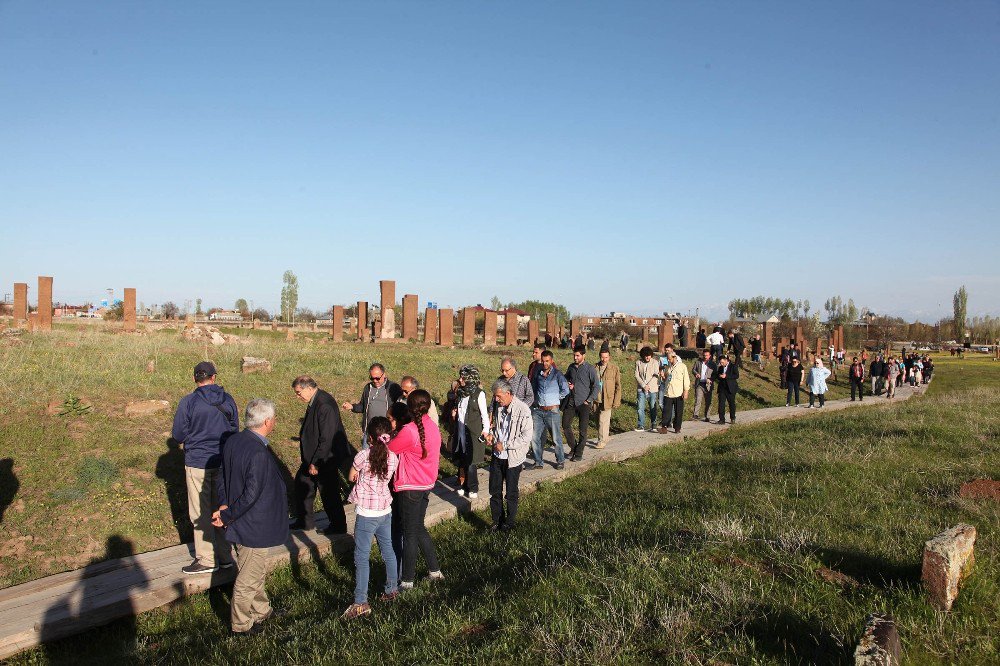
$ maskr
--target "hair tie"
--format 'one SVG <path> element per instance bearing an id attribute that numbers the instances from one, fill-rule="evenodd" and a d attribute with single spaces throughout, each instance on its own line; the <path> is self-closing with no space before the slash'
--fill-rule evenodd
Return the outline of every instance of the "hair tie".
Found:
<path id="1" fill-rule="evenodd" d="M 378 438 L 379 441 L 384 444 L 388 444 L 391 439 L 390 435 L 387 433 L 382 433 Z"/>

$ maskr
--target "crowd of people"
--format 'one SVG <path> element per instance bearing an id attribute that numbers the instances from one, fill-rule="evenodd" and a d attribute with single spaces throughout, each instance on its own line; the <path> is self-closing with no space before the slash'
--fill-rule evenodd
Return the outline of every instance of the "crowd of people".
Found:
<path id="1" fill-rule="evenodd" d="M 425 520 L 431 492 L 439 479 L 441 455 L 449 457 L 457 469 L 456 494 L 477 499 L 480 469 L 486 467 L 493 533 L 516 528 L 520 474 L 544 468 L 547 439 L 551 440 L 557 470 L 584 458 L 592 414 L 599 429 L 594 447 L 601 450 L 609 443 L 612 412 L 622 405 L 624 387 L 621 373 L 605 341 L 595 365 L 587 361 L 587 345 L 575 344 L 572 362 L 562 371 L 545 344 L 535 344 L 530 365 L 522 374 L 512 356 L 501 359 L 499 376 L 485 388 L 476 365 L 462 365 L 440 408 L 412 375 L 393 383 L 382 363 L 373 363 L 358 401 L 339 403 L 309 375 L 297 376 L 290 384 L 297 399 L 306 404 L 298 435 L 300 463 L 293 476 L 291 508 L 281 468 L 268 440 L 277 420 L 275 403 L 262 397 L 251 400 L 244 409 L 242 431 L 237 403 L 218 383 L 215 365 L 204 361 L 194 367 L 195 390 L 179 401 L 171 436 L 183 445 L 189 516 L 194 528 L 194 560 L 181 571 L 193 576 L 237 566 L 231 609 L 232 632 L 241 635 L 259 633 L 273 612 L 264 589 L 267 549 L 286 543 L 290 530 L 315 530 L 314 501 L 319 493 L 329 521 L 323 532 L 331 537 L 349 532 L 343 497 L 355 505 L 355 597 L 342 616 L 347 620 L 371 613 L 368 594 L 372 541 L 378 542 L 387 573 L 380 600 L 387 603 L 414 586 L 418 556 L 423 554 L 430 582 L 444 579 Z M 694 390 L 694 418 L 708 422 L 714 395 L 719 424 L 735 423 L 742 358 L 747 347 L 740 333 L 716 328 L 711 334 L 697 333 L 704 346 L 690 370 L 669 342 L 660 355 L 647 345 L 640 349 L 635 363 L 637 430 L 680 434 L 689 393 Z M 912 354 L 874 358 L 866 371 L 867 352 L 853 358 L 849 370 L 852 400 L 864 398 L 866 376 L 872 378 L 871 394 L 893 396 L 896 386 L 930 381 L 932 360 Z M 808 388 L 810 407 L 824 408 L 830 370 L 816 357 L 807 373 L 795 343 L 779 352 L 781 385 L 787 390 L 786 406 L 799 405 L 801 385 Z M 340 410 L 359 415 L 363 435 L 359 452 L 348 441 Z M 752 337 L 748 348 L 752 362 L 764 364 L 759 336 Z M 845 362 L 831 350 L 832 364 Z"/>

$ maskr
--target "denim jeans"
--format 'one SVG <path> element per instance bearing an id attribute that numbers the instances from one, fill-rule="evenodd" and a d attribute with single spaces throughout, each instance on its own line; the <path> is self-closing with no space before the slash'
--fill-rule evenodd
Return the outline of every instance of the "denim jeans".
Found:
<path id="1" fill-rule="evenodd" d="M 378 517 L 369 517 L 358 515 L 356 519 L 354 538 L 356 543 L 354 555 L 356 574 L 356 583 L 353 601 L 357 604 L 368 603 L 368 586 L 370 574 L 370 556 L 373 537 L 377 539 L 386 570 L 385 593 L 391 593 L 397 589 L 397 563 L 392 543 L 391 525 L 392 517 L 391 513 Z"/>
<path id="2" fill-rule="evenodd" d="M 659 392 L 637 391 L 637 411 L 638 427 L 644 430 L 648 427 L 646 423 L 646 412 L 648 407 L 649 413 L 649 428 L 655 423 L 656 419 L 657 407 L 659 403 Z"/>
<path id="3" fill-rule="evenodd" d="M 555 446 L 557 463 L 564 463 L 565 457 L 561 428 L 561 415 L 559 410 L 547 411 L 540 408 L 532 408 L 533 428 L 533 438 L 532 443 L 535 459 L 535 465 L 543 464 L 543 455 L 546 431 L 550 432 Z"/>

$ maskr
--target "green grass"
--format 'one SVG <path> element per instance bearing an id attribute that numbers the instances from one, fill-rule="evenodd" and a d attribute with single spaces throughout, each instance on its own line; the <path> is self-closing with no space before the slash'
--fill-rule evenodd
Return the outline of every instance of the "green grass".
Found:
<path id="1" fill-rule="evenodd" d="M 285 331 L 222 329 L 243 337 L 241 344 L 214 347 L 184 340 L 177 329 L 160 329 L 141 335 L 117 335 L 112 328 L 93 323 L 57 325 L 52 334 L 22 336 L 23 343 L 0 342 L 0 404 L 4 405 L 6 418 L 0 420 L 1 458 L 12 457 L 20 489 L 4 515 L 0 542 L 0 588 L 87 564 L 104 556 L 104 544 L 113 534 L 129 539 L 140 552 L 172 545 L 189 535 L 181 452 L 167 446 L 173 411 L 179 399 L 193 389 L 191 373 L 195 363 L 209 358 L 219 367 L 219 381 L 243 407 L 252 397 L 268 397 L 278 402 L 279 424 L 272 438 L 275 451 L 291 471 L 298 465 L 298 421 L 305 409 L 290 389 L 291 378 L 308 372 L 340 401 L 358 399 L 371 362 L 384 362 L 391 378 L 414 374 L 441 404 L 461 364 L 476 363 L 486 384 L 498 375 L 501 356 L 512 352 L 524 370 L 530 361 L 530 348 L 449 349 L 413 344 L 323 344 L 323 333 L 298 333 L 295 341 L 285 341 Z M 740 410 L 784 404 L 784 393 L 778 389 L 777 366 L 773 362 L 767 372 L 747 371 L 741 383 Z M 633 366 L 636 354 L 614 354 L 623 371 L 626 401 L 611 420 L 614 433 L 634 429 L 636 422 Z M 83 461 L 99 459 L 119 473 L 99 484 L 80 484 L 76 474 Z M 140 419 L 124 418 L 124 407 L 130 400 L 167 399 L 172 409 Z M 275 370 L 268 374 L 240 374 L 240 359 L 244 355 L 268 358 Z M 348 436 L 355 447 L 360 444 L 359 420 L 353 415 L 344 415 Z M 28 535 L 33 538 L 29 553 L 17 553 L 12 546 Z M 563 369 L 572 361 L 569 350 L 556 350 L 556 361 Z M 68 399 L 93 408 L 63 414 Z M 844 387 L 833 381 L 830 397 L 844 396 Z M 444 461 L 441 474 L 452 475 L 455 469 Z M 146 373 L 147 362 L 155 362 L 155 373 Z"/>
<path id="2" fill-rule="evenodd" d="M 353 569 L 349 561 L 329 557 L 307 566 L 282 567 L 268 578 L 271 601 L 290 611 L 259 637 L 238 641 L 228 638 L 228 591 L 219 590 L 21 655 L 13 663 L 136 661 L 146 663 L 539 663 L 848 663 L 865 614 L 878 610 L 892 612 L 900 626 L 906 663 L 996 663 L 1000 655 L 1000 575 L 996 530 L 1000 513 L 997 502 L 961 500 L 956 489 L 967 479 L 1000 477 L 1000 398 L 995 389 L 995 365 L 989 361 L 942 359 L 928 395 L 902 403 L 732 429 L 702 440 L 685 442 L 621 464 L 607 464 L 526 497 L 515 533 L 498 536 L 485 533 L 483 513 L 439 525 L 432 532 L 447 580 L 434 587 L 425 581 L 395 604 L 376 607 L 372 617 L 345 626 L 336 618 L 352 597 Z M 923 541 L 959 521 L 979 527 L 975 567 L 951 613 L 935 612 L 926 601 L 918 579 Z M 823 566 L 851 576 L 857 585 L 837 585 L 818 577 Z"/>

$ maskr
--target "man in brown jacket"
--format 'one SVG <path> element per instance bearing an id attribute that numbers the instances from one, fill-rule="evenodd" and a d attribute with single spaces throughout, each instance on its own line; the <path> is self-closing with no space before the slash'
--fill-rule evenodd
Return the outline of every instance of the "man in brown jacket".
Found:
<path id="1" fill-rule="evenodd" d="M 596 445 L 596 449 L 603 449 L 607 444 L 610 434 L 610 423 L 613 410 L 621 405 L 623 388 L 621 378 L 621 374 L 617 364 L 611 362 L 609 351 L 602 348 L 600 355 L 600 360 L 596 367 L 598 378 L 598 396 L 595 402 L 598 411 L 599 438 Z"/>

